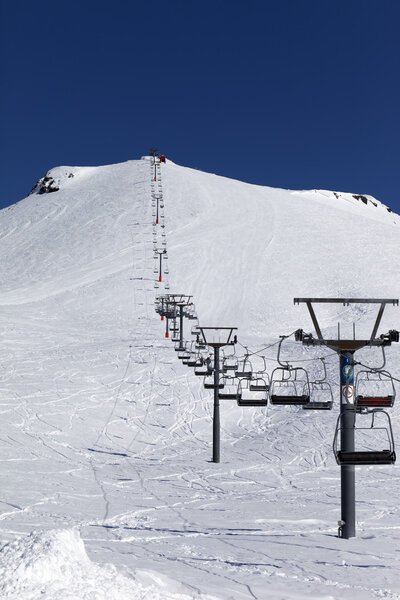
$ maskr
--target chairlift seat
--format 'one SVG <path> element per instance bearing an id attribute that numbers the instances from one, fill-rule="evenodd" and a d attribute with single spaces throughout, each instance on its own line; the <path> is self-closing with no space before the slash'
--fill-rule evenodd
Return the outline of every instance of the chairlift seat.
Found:
<path id="1" fill-rule="evenodd" d="M 202 366 L 200 367 L 195 367 L 194 374 L 197 376 L 202 376 L 211 375 L 212 371 L 207 368 L 207 366 Z"/>
<path id="2" fill-rule="evenodd" d="M 396 453 L 392 450 L 383 450 L 379 451 L 337 451 L 337 458 L 339 465 L 385 465 L 394 464 L 396 460 Z"/>
<path id="3" fill-rule="evenodd" d="M 252 375 L 253 375 L 252 371 L 235 371 L 235 377 L 240 378 L 247 379 L 251 379 Z"/>
<path id="4" fill-rule="evenodd" d="M 269 385 L 264 382 L 259 384 L 250 383 L 250 385 L 249 390 L 253 392 L 262 391 L 268 391 L 269 389 Z"/>
<path id="5" fill-rule="evenodd" d="M 329 401 L 311 401 L 306 404 L 303 405 L 303 409 L 312 410 L 310 409 L 319 410 L 331 410 L 333 405 L 333 403 L 330 399 Z"/>
<path id="6" fill-rule="evenodd" d="M 208 382 L 204 382 L 204 388 L 207 389 L 216 389 L 217 386 L 219 388 L 217 389 L 222 389 L 224 388 L 224 384 L 222 383 L 220 383 L 216 386 L 214 383 Z"/>
<path id="7" fill-rule="evenodd" d="M 307 405 L 310 401 L 310 395 L 282 395 L 272 394 L 270 398 L 271 404 L 276 405 L 290 405 L 288 406 L 297 405 Z"/>
<path id="8" fill-rule="evenodd" d="M 268 400 L 264 398 L 260 399 L 246 399 L 238 397 L 237 398 L 237 402 L 238 406 L 247 407 L 254 407 L 267 406 Z"/>
<path id="9" fill-rule="evenodd" d="M 222 399 L 233 400 L 237 400 L 238 396 L 238 394 L 236 390 L 234 391 L 224 390 L 219 393 L 219 398 Z"/>
<path id="10" fill-rule="evenodd" d="M 393 405 L 394 399 L 393 395 L 383 396 L 364 396 L 360 395 L 356 397 L 356 403 L 357 407 L 392 407 Z"/>

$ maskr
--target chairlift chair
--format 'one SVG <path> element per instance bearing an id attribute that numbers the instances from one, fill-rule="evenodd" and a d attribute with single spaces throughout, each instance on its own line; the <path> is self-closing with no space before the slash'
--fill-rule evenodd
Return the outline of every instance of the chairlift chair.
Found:
<path id="1" fill-rule="evenodd" d="M 181 353 L 184 355 L 180 358 L 178 353 L 178 358 L 182 359 L 181 360 L 183 365 L 184 364 L 187 365 L 191 355 L 190 356 L 190 352 L 186 351 L 187 352 Z"/>
<path id="2" fill-rule="evenodd" d="M 310 410 L 331 410 L 333 405 L 333 394 L 331 386 L 328 382 L 319 382 L 315 381 L 309 383 L 310 397 L 310 401 L 303 405 L 303 409 Z"/>
<path id="3" fill-rule="evenodd" d="M 214 375 L 213 373 L 210 375 L 206 375 L 204 378 L 203 385 L 205 389 L 215 389 L 214 379 Z M 224 384 L 222 380 L 221 378 L 217 385 L 218 389 L 222 389 L 224 388 Z"/>
<path id="4" fill-rule="evenodd" d="M 355 387 L 356 391 L 355 402 L 355 406 L 358 411 L 371 408 L 389 408 L 393 406 L 396 394 L 393 379 L 389 372 L 381 370 L 376 371 L 372 370 L 360 370 L 356 377 Z"/>
<path id="5" fill-rule="evenodd" d="M 375 409 L 363 413 L 355 412 L 356 418 L 371 418 L 371 423 L 369 427 L 358 427 L 354 426 L 356 449 L 349 451 L 343 451 L 338 448 L 338 443 L 339 435 L 342 431 L 340 415 L 337 420 L 336 428 L 333 443 L 333 450 L 336 460 L 339 465 L 384 465 L 395 464 L 396 458 L 393 432 L 390 418 L 388 413 L 381 409 Z M 387 447 L 383 449 L 373 450 L 369 449 L 371 445 L 377 446 L 376 437 L 371 434 L 378 434 L 385 441 L 379 445 L 385 444 Z M 386 426 L 375 427 L 375 417 L 385 415 L 387 422 Z M 363 435 L 369 438 L 360 445 L 359 439 Z"/>
<path id="6" fill-rule="evenodd" d="M 201 357 L 200 359 L 197 359 L 196 364 L 194 371 L 195 376 L 204 376 L 212 374 L 212 370 L 207 362 Z"/>
<path id="7" fill-rule="evenodd" d="M 267 406 L 268 400 L 268 389 L 265 389 L 266 383 L 264 380 L 264 389 L 252 390 L 251 385 L 251 380 L 245 379 L 240 379 L 237 391 L 237 402 L 238 406 L 247 407 L 252 407 Z"/>
<path id="8" fill-rule="evenodd" d="M 236 375 L 236 371 L 238 371 L 239 367 L 239 363 L 238 359 L 235 355 L 231 355 L 223 358 L 223 367 L 225 371 L 234 371 Z"/>
<path id="9" fill-rule="evenodd" d="M 240 378 L 251 379 L 253 372 L 251 363 L 249 359 L 249 355 L 247 353 L 242 360 L 239 363 L 237 370 L 235 370 L 235 377 Z"/>
<path id="10" fill-rule="evenodd" d="M 256 375 L 256 377 L 249 380 L 249 388 L 250 392 L 268 392 L 269 390 L 269 380 L 268 376 L 264 377 L 257 377 Z"/>
<path id="11" fill-rule="evenodd" d="M 219 398 L 225 400 L 237 400 L 238 396 L 238 386 L 239 382 L 234 376 L 226 375 L 221 378 L 221 382 L 225 385 L 224 386 L 219 393 Z"/>
<path id="12" fill-rule="evenodd" d="M 310 389 L 307 371 L 301 367 L 287 367 L 279 367 L 275 368 L 271 375 L 270 394 L 270 401 L 272 405 L 307 405 L 310 401 Z"/>
<path id="13" fill-rule="evenodd" d="M 314 381 L 309 382 L 310 402 L 303 405 L 303 409 L 310 410 L 331 410 L 333 405 L 333 394 L 331 385 L 326 381 L 327 375 L 326 365 L 324 358 L 320 358 L 323 366 L 323 377 Z M 305 392 L 307 392 L 306 388 Z"/>
<path id="14" fill-rule="evenodd" d="M 194 352 L 190 352 L 190 357 L 187 363 L 188 366 L 191 367 L 195 367 L 197 363 L 197 361 L 198 355 Z"/>

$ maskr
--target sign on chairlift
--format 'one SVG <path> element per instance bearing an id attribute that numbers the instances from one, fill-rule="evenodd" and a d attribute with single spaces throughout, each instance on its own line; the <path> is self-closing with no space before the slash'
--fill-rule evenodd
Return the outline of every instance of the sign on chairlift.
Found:
<path id="1" fill-rule="evenodd" d="M 352 385 L 342 385 L 342 402 L 347 403 L 349 403 L 353 404 L 354 402 L 354 386 Z"/>

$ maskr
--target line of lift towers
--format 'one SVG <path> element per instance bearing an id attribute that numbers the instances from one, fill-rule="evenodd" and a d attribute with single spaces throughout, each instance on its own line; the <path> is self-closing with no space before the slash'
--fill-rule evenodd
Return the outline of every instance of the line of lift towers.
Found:
<path id="1" fill-rule="evenodd" d="M 387 410 L 393 406 L 395 398 L 394 379 L 385 368 L 385 347 L 399 341 L 399 331 L 393 330 L 378 336 L 378 331 L 386 305 L 399 305 L 399 299 L 322 298 L 294 298 L 294 304 L 306 303 L 316 335 L 298 329 L 294 334 L 295 340 L 306 346 L 319 346 L 332 349 L 338 354 L 340 375 L 340 408 L 333 440 L 333 452 L 341 471 L 341 517 L 338 531 L 339 537 L 347 539 L 355 536 L 355 467 L 361 465 L 393 465 L 396 460 L 394 439 L 390 416 Z M 194 303 L 189 295 L 168 293 L 156 297 L 155 310 L 165 322 L 165 336 L 174 342 L 178 358 L 186 365 L 193 368 L 195 375 L 203 378 L 204 388 L 214 391 L 212 461 L 220 463 L 220 400 L 232 400 L 242 407 L 264 407 L 268 405 L 300 407 L 304 410 L 332 410 L 334 400 L 332 387 L 328 380 L 324 358 L 320 358 L 322 365 L 322 376 L 311 381 L 306 368 L 292 365 L 281 359 L 282 342 L 290 336 L 281 336 L 278 347 L 277 360 L 278 366 L 268 375 L 265 358 L 256 353 L 236 354 L 237 327 L 200 327 Z M 324 339 L 313 305 L 322 304 L 376 304 L 378 309 L 370 337 L 357 340 L 353 326 L 353 339 L 341 339 L 339 326 L 335 339 Z M 378 347 L 382 349 L 383 364 L 378 368 L 360 367 L 355 376 L 355 365 L 362 365 L 354 360 L 354 353 L 364 347 Z M 163 206 L 162 193 L 157 194 L 152 190 L 154 229 L 159 225 L 159 210 Z M 156 288 L 162 280 L 162 257 L 167 257 L 165 245 L 161 248 L 153 248 L 158 261 Z M 185 319 L 191 322 L 189 339 L 184 338 Z M 258 369 L 253 368 L 252 359 L 256 356 L 264 364 Z M 157 176 L 155 155 L 154 158 L 154 181 Z M 170 286 L 164 282 L 164 289 Z M 373 444 L 381 444 L 377 449 Z"/>
<path id="2" fill-rule="evenodd" d="M 337 462 L 341 468 L 341 518 L 339 522 L 339 536 L 347 539 L 355 536 L 355 465 L 390 465 L 395 463 L 396 457 L 392 425 L 387 409 L 392 408 L 395 398 L 395 390 L 393 378 L 385 368 L 362 368 L 354 375 L 354 355 L 356 351 L 367 346 L 384 348 L 399 340 L 399 332 L 394 330 L 377 337 L 377 332 L 386 304 L 398 305 L 398 299 L 294 298 L 295 304 L 306 303 L 314 325 L 317 337 L 300 329 L 295 332 L 295 340 L 306 346 L 323 346 L 336 351 L 339 357 L 340 379 L 340 408 L 333 441 L 333 451 Z M 218 463 L 220 459 L 220 400 L 234 400 L 241 407 L 257 407 L 270 405 L 299 406 L 304 410 L 331 410 L 333 406 L 333 390 L 327 379 L 325 363 L 321 358 L 324 373 L 321 378 L 311 381 L 306 369 L 282 361 L 280 357 L 282 342 L 288 336 L 282 336 L 278 347 L 277 366 L 269 376 L 265 368 L 258 371 L 252 370 L 251 355 L 237 356 L 234 348 L 237 341 L 236 327 L 201 327 L 191 297 L 183 294 L 164 294 L 156 298 L 156 311 L 165 322 L 165 335 L 175 343 L 175 350 L 182 363 L 194 368 L 194 374 L 203 378 L 204 389 L 214 390 L 212 461 Z M 315 303 L 369 304 L 379 304 L 379 311 L 369 339 L 341 339 L 339 334 L 336 339 L 324 339 L 313 307 Z M 191 338 L 188 342 L 184 336 L 184 319 L 196 322 L 190 327 Z M 362 419 L 368 419 L 367 425 L 360 425 L 355 421 Z M 381 443 L 382 447 L 371 449 L 371 443 Z"/>

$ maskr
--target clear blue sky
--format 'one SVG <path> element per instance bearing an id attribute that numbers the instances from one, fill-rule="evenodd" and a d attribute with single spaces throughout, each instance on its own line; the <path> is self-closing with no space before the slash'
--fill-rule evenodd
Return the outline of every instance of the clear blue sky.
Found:
<path id="1" fill-rule="evenodd" d="M 254 183 L 294 189 L 321 188 L 372 194 L 399 213 L 400 61 L 400 0 L 67 0 L 1 0 L 1 24 L 1 206 L 20 200 L 46 171 L 57 165 L 98 165 L 139 158 L 154 145 L 177 163 Z"/>

